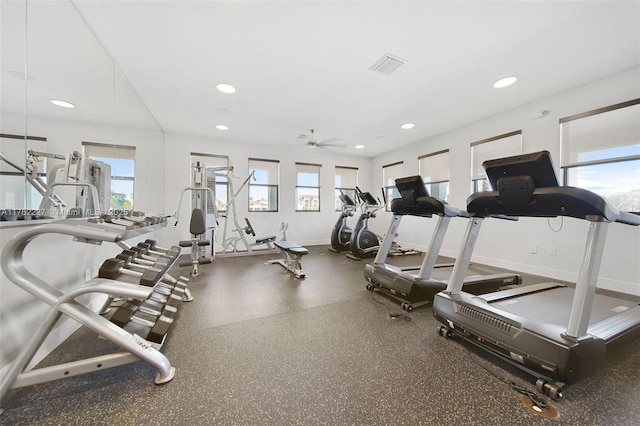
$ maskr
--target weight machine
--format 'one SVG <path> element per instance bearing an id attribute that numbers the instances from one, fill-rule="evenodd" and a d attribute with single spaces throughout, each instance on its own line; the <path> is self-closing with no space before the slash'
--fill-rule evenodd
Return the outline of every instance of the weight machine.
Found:
<path id="1" fill-rule="evenodd" d="M 37 151 L 29 150 L 24 168 L 8 159 L 4 154 L 0 153 L 0 159 L 20 172 L 24 174 L 27 181 L 43 197 L 38 209 L 41 215 L 53 217 L 86 217 L 97 216 L 108 211 L 111 203 L 110 183 L 111 179 L 111 170 L 109 165 L 92 159 L 76 151 L 64 155 Z M 52 167 L 48 174 L 48 183 L 41 178 L 38 172 L 38 163 L 43 163 L 43 158 L 50 158 L 64 161 L 62 163 Z M 75 187 L 74 202 L 71 208 L 56 191 L 62 187 Z"/>
<path id="2" fill-rule="evenodd" d="M 244 217 L 245 226 L 241 226 L 238 220 L 235 201 L 238 195 L 246 186 L 252 178 L 255 180 L 254 172 L 253 170 L 236 191 L 234 191 L 232 177 L 233 167 L 229 167 L 227 175 L 221 175 L 227 178 L 228 186 L 230 197 L 227 206 L 226 214 L 222 216 L 225 220 L 223 231 L 222 243 L 223 251 L 218 255 L 225 256 L 234 256 L 256 254 L 256 250 L 260 254 L 277 251 L 273 243 L 276 241 L 276 235 L 272 236 L 257 238 L 254 243 L 250 243 L 247 238 L 246 235 L 256 236 L 255 231 L 248 218 Z M 235 228 L 230 230 L 238 235 L 229 235 L 228 232 L 230 214 Z M 282 240 L 286 240 L 285 232 L 287 227 L 283 222 L 281 229 L 283 236 Z M 254 250 L 256 246 L 266 246 L 266 249 Z M 238 249 L 238 243 L 242 244 L 244 248 Z M 222 174 L 216 173 L 217 177 Z"/>
<path id="3" fill-rule="evenodd" d="M 199 265 L 213 262 L 213 248 L 211 257 L 206 257 L 206 247 L 212 245 L 211 240 L 206 240 L 206 215 L 209 205 L 207 201 L 207 194 L 209 194 L 215 220 L 212 228 L 212 236 L 215 232 L 218 214 L 215 199 L 215 194 L 208 184 L 206 167 L 198 161 L 192 165 L 192 186 L 184 188 L 180 195 L 174 216 L 176 220 L 174 227 L 178 225 L 183 197 L 186 192 L 191 192 L 192 208 L 190 223 L 190 229 L 191 239 L 180 241 L 179 244 L 182 247 L 191 247 L 191 258 L 189 261 L 181 262 L 179 266 L 187 266 L 192 265 L 191 277 L 199 275 Z"/>
<path id="4" fill-rule="evenodd" d="M 64 161 L 64 163 L 52 167 L 48 174 L 48 182 L 39 209 L 48 215 L 57 216 L 67 216 L 86 217 L 97 216 L 108 211 L 111 203 L 111 167 L 107 164 L 92 159 L 77 151 L 63 155 L 29 150 L 27 164 L 30 169 L 29 174 L 36 177 L 35 182 L 42 182 L 37 175 L 36 163 L 41 162 L 42 157 L 51 158 Z M 75 188 L 75 203 L 65 215 L 64 209 L 69 207 L 55 191 L 58 187 L 70 187 Z"/>

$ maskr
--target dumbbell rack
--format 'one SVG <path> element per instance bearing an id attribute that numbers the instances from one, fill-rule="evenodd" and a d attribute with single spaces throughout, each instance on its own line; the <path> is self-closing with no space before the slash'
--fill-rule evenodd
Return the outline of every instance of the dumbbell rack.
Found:
<path id="1" fill-rule="evenodd" d="M 37 237 L 44 234 L 57 234 L 73 236 L 75 241 L 98 245 L 104 242 L 118 243 L 148 233 L 166 226 L 166 217 L 132 229 L 108 224 L 93 223 L 69 219 L 56 221 L 26 230 L 9 241 L 2 252 L 1 263 L 5 275 L 14 283 L 50 306 L 45 318 L 0 380 L 0 402 L 10 389 L 38 384 L 140 361 L 145 361 L 157 370 L 156 384 L 168 383 L 174 377 L 175 369 L 164 354 L 159 351 L 161 344 L 154 344 L 121 328 L 76 300 L 80 295 L 100 293 L 108 295 L 110 299 L 116 297 L 144 300 L 155 290 L 151 287 L 102 278 L 95 278 L 64 293 L 28 271 L 23 260 L 24 249 Z M 27 366 L 62 315 L 69 317 L 123 349 L 119 352 L 26 371 Z"/>

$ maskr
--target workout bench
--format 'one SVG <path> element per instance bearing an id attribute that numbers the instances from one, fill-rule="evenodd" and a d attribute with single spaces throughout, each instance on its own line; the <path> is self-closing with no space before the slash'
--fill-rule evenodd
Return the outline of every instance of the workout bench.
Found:
<path id="1" fill-rule="evenodd" d="M 273 241 L 274 245 L 278 248 L 283 255 L 283 259 L 274 259 L 267 262 L 270 264 L 278 263 L 290 272 L 294 274 L 297 279 L 305 278 L 305 274 L 302 269 L 301 259 L 304 255 L 308 254 L 308 250 L 305 248 L 293 243 L 286 241 Z"/>

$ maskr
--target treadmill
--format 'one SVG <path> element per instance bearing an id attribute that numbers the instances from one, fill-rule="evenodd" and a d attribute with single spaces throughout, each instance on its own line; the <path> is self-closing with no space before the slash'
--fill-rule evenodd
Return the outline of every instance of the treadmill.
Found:
<path id="1" fill-rule="evenodd" d="M 451 206 L 444 201 L 429 195 L 423 180 L 419 175 L 396 179 L 396 186 L 401 196 L 392 200 L 391 207 L 393 214 L 391 223 L 373 263 L 365 265 L 364 274 L 368 290 L 382 292 L 401 303 L 402 309 L 410 312 L 415 308 L 431 303 L 435 294 L 447 288 L 447 282 L 433 278 L 433 270 L 438 267 L 450 267 L 454 264 L 436 264 L 437 260 L 450 220 L 456 217 L 469 219 L 467 212 Z M 431 242 L 420 266 L 400 267 L 385 263 L 393 244 L 400 222 L 404 216 L 430 217 L 438 215 L 438 222 L 432 236 Z M 511 273 L 466 276 L 463 283 L 467 291 L 473 294 L 483 294 L 508 285 L 519 284 L 523 281 L 519 275 Z"/>
<path id="2" fill-rule="evenodd" d="M 467 244 L 455 264 L 453 273 L 446 290 L 437 294 L 434 300 L 433 312 L 437 320 L 443 324 L 438 329 L 439 334 L 448 337 L 456 335 L 491 353 L 537 378 L 535 387 L 556 401 L 562 398 L 562 387 L 589 376 L 600 368 L 612 343 L 621 343 L 627 338 L 635 337 L 640 329 L 640 304 L 627 300 L 596 294 L 596 285 L 609 223 L 614 222 L 635 226 L 640 225 L 640 215 L 619 211 L 599 195 L 584 189 L 558 185 L 549 152 L 542 151 L 534 153 L 487 161 L 482 164 L 494 190 L 470 195 L 467 210 L 478 224 L 485 218 L 500 214 L 534 217 L 571 217 L 588 221 L 589 225 L 585 250 L 575 289 L 551 282 L 525 286 L 514 289 L 478 296 L 462 291 L 463 278 L 473 249 L 473 244 Z M 477 234 L 476 225 L 472 221 L 467 230 L 467 237 L 475 240 Z"/>

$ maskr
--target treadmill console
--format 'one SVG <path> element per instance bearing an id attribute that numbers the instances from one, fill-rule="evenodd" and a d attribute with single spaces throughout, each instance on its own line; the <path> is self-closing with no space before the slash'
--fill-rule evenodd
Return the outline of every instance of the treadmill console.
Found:
<path id="1" fill-rule="evenodd" d="M 484 169 L 493 189 L 498 190 L 498 186 L 500 180 L 505 181 L 512 179 L 528 177 L 535 188 L 550 187 L 555 187 L 559 186 L 553 166 L 549 151 L 541 151 L 532 153 L 502 158 L 483 162 Z"/>
<path id="2" fill-rule="evenodd" d="M 410 205 L 416 205 L 418 197 L 429 197 L 429 193 L 420 175 L 400 178 L 395 180 L 396 187 L 401 195 L 404 202 Z"/>

